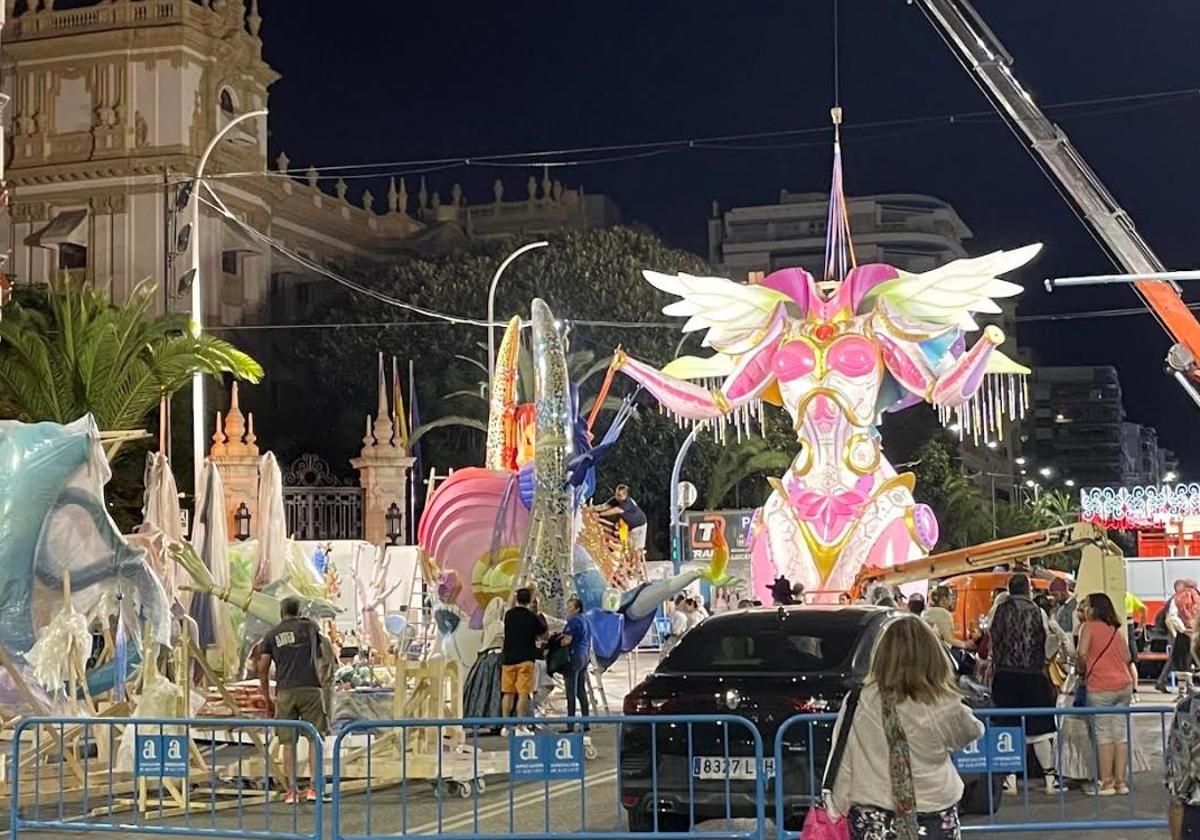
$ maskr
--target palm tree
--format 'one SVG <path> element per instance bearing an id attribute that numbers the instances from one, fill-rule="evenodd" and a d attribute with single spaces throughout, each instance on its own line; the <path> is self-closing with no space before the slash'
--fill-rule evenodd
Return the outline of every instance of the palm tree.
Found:
<path id="1" fill-rule="evenodd" d="M 148 315 L 154 296 L 154 287 L 145 283 L 137 287 L 122 306 L 111 305 L 105 297 L 84 283 L 66 281 L 35 299 L 8 305 L 0 322 L 0 401 L 22 420 L 68 423 L 90 412 L 103 433 L 139 430 L 158 402 L 188 384 L 196 372 L 217 376 L 226 373 L 255 383 L 264 373 L 257 361 L 225 341 L 208 334 L 194 335 L 189 318 L 184 314 Z M 119 435 L 108 453 L 111 461 L 122 441 Z"/>
<path id="2" fill-rule="evenodd" d="M 708 510 L 718 509 L 725 498 L 740 482 L 758 475 L 774 476 L 783 473 L 792 463 L 792 454 L 779 448 L 765 436 L 749 435 L 739 442 L 723 446 L 705 488 L 705 505 Z"/>

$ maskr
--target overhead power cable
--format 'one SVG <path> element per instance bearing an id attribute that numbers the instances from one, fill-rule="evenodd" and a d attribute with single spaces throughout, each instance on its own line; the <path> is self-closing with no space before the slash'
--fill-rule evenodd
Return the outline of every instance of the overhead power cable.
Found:
<path id="1" fill-rule="evenodd" d="M 461 167 L 531 168 L 580 166 L 612 163 L 692 150 L 741 151 L 768 151 L 820 144 L 757 144 L 752 142 L 810 135 L 832 135 L 832 126 L 823 125 L 791 129 L 531 151 L 454 156 L 362 163 L 352 163 L 262 171 L 242 171 L 206 176 L 206 180 L 223 180 L 252 177 L 296 178 L 311 174 L 351 179 L 428 174 Z M 1118 113 L 1137 108 L 1154 107 L 1200 96 L 1200 90 L 1192 88 L 1066 101 L 1044 106 L 1043 110 L 1059 112 L 1065 117 Z M 946 125 L 1002 122 L 992 109 L 872 121 L 842 125 L 843 142 L 863 142 L 889 136 L 888 132 L 860 135 L 863 129 L 911 129 L 921 126 L 933 127 Z"/>

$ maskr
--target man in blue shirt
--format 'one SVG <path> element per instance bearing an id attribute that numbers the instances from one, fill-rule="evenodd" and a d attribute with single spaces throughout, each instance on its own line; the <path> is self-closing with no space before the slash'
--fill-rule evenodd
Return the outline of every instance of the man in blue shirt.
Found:
<path id="1" fill-rule="evenodd" d="M 560 641 L 563 646 L 569 646 L 570 656 L 570 667 L 565 676 L 568 717 L 575 717 L 578 702 L 580 716 L 587 717 L 589 712 L 587 677 L 587 669 L 590 658 L 591 642 L 590 630 L 583 615 L 583 606 L 579 597 L 573 595 L 566 602 L 567 622 Z M 565 732 L 571 732 L 575 729 L 573 724 L 566 726 Z M 589 727 L 585 724 L 583 730 L 588 731 Z"/>

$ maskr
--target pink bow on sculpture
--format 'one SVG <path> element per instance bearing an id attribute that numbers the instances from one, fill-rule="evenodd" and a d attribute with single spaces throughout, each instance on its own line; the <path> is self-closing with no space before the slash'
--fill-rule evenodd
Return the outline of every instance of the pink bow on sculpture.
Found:
<path id="1" fill-rule="evenodd" d="M 869 499 L 874 480 L 869 474 L 859 478 L 853 489 L 840 492 L 826 493 L 808 489 L 802 482 L 796 481 L 788 491 L 788 498 L 800 519 L 812 525 L 822 540 L 831 541 L 860 513 L 864 505 Z"/>

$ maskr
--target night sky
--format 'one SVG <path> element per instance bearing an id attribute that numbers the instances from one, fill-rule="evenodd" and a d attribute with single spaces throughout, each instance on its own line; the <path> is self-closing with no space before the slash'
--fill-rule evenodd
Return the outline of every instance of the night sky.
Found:
<path id="1" fill-rule="evenodd" d="M 424 3 L 261 0 L 266 58 L 284 77 L 271 88 L 272 157 L 285 148 L 294 167 L 425 159 L 730 135 L 825 126 L 833 94 L 832 0 L 776 2 Z M 1042 240 L 1048 249 L 1026 274 L 1021 316 L 1135 305 L 1131 289 L 1042 291 L 1044 276 L 1107 272 L 1113 265 L 1006 126 L 990 116 L 888 128 L 861 127 L 864 123 L 986 111 L 991 107 L 921 13 L 901 0 L 841 0 L 841 99 L 846 112 L 844 155 L 848 195 L 896 191 L 934 194 L 951 202 L 975 233 L 972 253 Z M 1051 2 L 1044 0 L 977 0 L 977 7 L 1016 60 L 1015 73 L 1041 105 L 1200 88 L 1194 38 L 1200 30 L 1200 5 L 1190 0 Z M 725 207 L 776 202 L 779 190 L 826 191 L 831 151 L 826 133 L 760 141 L 775 148 L 690 150 L 556 171 L 565 184 L 614 197 L 630 221 L 644 223 L 678 246 L 706 254 L 706 220 L 713 199 Z M 1169 268 L 1198 266 L 1193 205 L 1200 183 L 1193 152 L 1200 129 L 1200 93 L 1146 102 L 1051 110 Z M 1158 426 L 1162 443 L 1179 451 L 1189 478 L 1200 464 L 1200 438 L 1191 433 L 1200 412 L 1160 369 L 1169 341 L 1149 316 L 1024 323 L 1018 336 L 1041 364 L 1115 364 L 1120 371 L 1129 418 Z M 472 167 L 430 174 L 427 183 L 447 200 L 452 182 L 461 182 L 472 202 L 490 201 L 492 180 L 503 177 L 510 196 L 523 194 L 528 168 Z M 386 183 L 356 181 L 351 196 L 370 186 L 380 206 Z"/>

